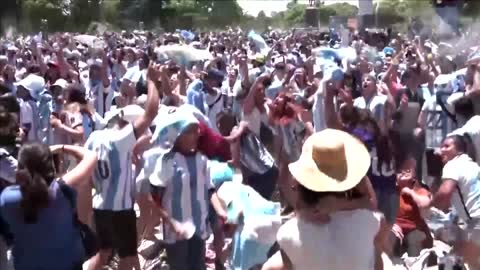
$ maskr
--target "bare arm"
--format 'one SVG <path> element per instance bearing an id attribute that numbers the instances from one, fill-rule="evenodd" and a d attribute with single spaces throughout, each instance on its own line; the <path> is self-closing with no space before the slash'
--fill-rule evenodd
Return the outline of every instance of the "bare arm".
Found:
<path id="1" fill-rule="evenodd" d="M 451 198 L 457 187 L 457 182 L 451 179 L 443 179 L 442 183 L 439 189 L 435 195 L 433 197 L 429 206 L 433 206 L 439 208 L 437 209 L 446 210 L 450 207 L 451 203 Z"/>
<path id="2" fill-rule="evenodd" d="M 161 72 L 159 66 L 155 67 L 152 65 L 150 65 L 148 74 L 148 78 L 147 87 L 148 87 L 147 100 L 145 107 L 145 113 L 136 120 L 133 125 L 134 127 L 135 135 L 138 139 L 145 132 L 158 113 L 159 101 L 159 94 L 154 82 L 158 80 Z"/>
<path id="3" fill-rule="evenodd" d="M 384 268 L 383 264 L 382 253 L 386 250 L 386 246 L 385 246 L 388 242 L 387 240 L 389 236 L 390 232 L 390 227 L 387 223 L 384 217 L 380 220 L 380 225 L 379 230 L 374 240 L 375 254 L 375 262 L 374 269 L 377 270 L 383 270 Z"/>
<path id="4" fill-rule="evenodd" d="M 164 208 L 162 205 L 162 201 L 165 190 L 165 188 L 163 187 L 159 187 L 151 185 L 150 184 L 151 194 L 152 198 L 159 212 L 159 214 L 165 224 L 167 224 L 173 228 L 175 228 L 175 226 L 172 219 L 168 213 Z"/>
<path id="5" fill-rule="evenodd" d="M 224 220 L 222 221 L 226 221 L 227 217 L 227 213 L 221 201 L 216 192 L 212 192 L 212 194 L 210 198 L 211 203 L 215 211 L 220 218 Z"/>
<path id="6" fill-rule="evenodd" d="M 108 66 L 109 60 L 107 55 L 104 51 L 102 57 L 101 75 L 103 87 L 106 88 L 110 86 L 110 80 L 108 74 Z"/>
<path id="7" fill-rule="evenodd" d="M 260 75 L 262 76 L 258 77 L 250 89 L 245 99 L 243 104 L 243 108 L 245 115 L 252 113 L 252 112 L 255 107 L 255 96 L 260 87 L 262 87 L 262 83 L 263 83 L 266 78 L 267 80 L 268 75 Z"/>
<path id="8" fill-rule="evenodd" d="M 75 157 L 79 162 L 76 167 L 72 170 L 68 172 L 62 177 L 66 184 L 74 188 L 77 188 L 86 182 L 90 180 L 94 170 L 97 162 L 97 158 L 95 153 L 84 148 L 79 146 L 67 145 L 55 145 L 50 148 L 53 153 L 64 152 Z"/>
<path id="9" fill-rule="evenodd" d="M 267 262 L 262 266 L 261 270 L 289 270 L 293 269 L 290 260 L 286 254 L 281 250 L 276 252 L 273 256 L 269 258 Z"/>
<path id="10" fill-rule="evenodd" d="M 324 102 L 324 111 L 327 128 L 342 129 L 342 125 L 338 117 L 338 115 L 335 109 L 334 99 L 335 95 L 332 91 L 328 91 L 327 88 L 327 83 L 326 81 L 322 81 L 322 83 L 321 87 L 323 88 Z"/>
<path id="11" fill-rule="evenodd" d="M 367 198 L 368 198 L 369 205 L 367 208 L 373 209 L 377 209 L 378 203 L 375 192 L 371 183 L 371 182 L 367 176 L 365 176 L 356 188 L 361 194 Z"/>
<path id="12" fill-rule="evenodd" d="M 402 188 L 402 194 L 405 194 L 411 197 L 415 203 L 416 203 L 419 208 L 427 208 L 432 202 L 432 198 L 431 194 L 427 191 L 418 192 L 413 189 L 408 188 L 404 188 L 403 190 Z"/>

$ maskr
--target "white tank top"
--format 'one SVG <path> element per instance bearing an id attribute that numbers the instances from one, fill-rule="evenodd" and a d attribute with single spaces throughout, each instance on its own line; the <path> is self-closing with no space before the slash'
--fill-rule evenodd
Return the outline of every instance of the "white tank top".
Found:
<path id="1" fill-rule="evenodd" d="M 331 215 L 331 221 L 327 224 L 312 224 L 300 219 L 294 218 L 283 225 L 280 229 L 277 235 L 277 240 L 281 248 L 289 258 L 295 270 L 314 270 L 318 269 L 339 270 L 370 270 L 374 269 L 375 256 L 374 243 L 374 239 L 379 230 L 381 215 L 369 210 L 360 209 L 358 210 L 337 212 Z"/>

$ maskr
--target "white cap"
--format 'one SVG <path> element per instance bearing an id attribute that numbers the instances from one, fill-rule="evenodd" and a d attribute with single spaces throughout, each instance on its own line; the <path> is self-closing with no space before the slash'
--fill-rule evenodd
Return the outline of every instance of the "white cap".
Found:
<path id="1" fill-rule="evenodd" d="M 44 78 L 34 74 L 30 74 L 22 80 L 17 83 L 14 84 L 17 86 L 21 86 L 27 90 L 28 90 L 30 94 L 33 98 L 38 100 L 41 94 L 44 90 L 45 85 L 45 81 Z"/>
<path id="2" fill-rule="evenodd" d="M 120 118 L 128 122 L 132 123 L 136 121 L 139 117 L 145 113 L 145 110 L 141 107 L 137 105 L 129 105 L 127 106 L 122 108 L 118 108 L 107 112 L 105 113 L 105 117 L 103 122 L 106 124 L 110 121 L 115 117 L 120 116 Z"/>
<path id="3" fill-rule="evenodd" d="M 18 48 L 17 47 L 13 45 L 9 45 L 7 48 L 7 51 L 16 51 L 14 52 L 18 51 Z"/>
<path id="4" fill-rule="evenodd" d="M 58 86 L 62 88 L 63 89 L 65 89 L 67 87 L 68 83 L 65 79 L 59 79 L 50 87 L 57 86 Z"/>

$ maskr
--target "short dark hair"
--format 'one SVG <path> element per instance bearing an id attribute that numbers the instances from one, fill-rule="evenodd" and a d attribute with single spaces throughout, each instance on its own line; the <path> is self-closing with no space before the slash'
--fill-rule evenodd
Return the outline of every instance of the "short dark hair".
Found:
<path id="1" fill-rule="evenodd" d="M 455 113 L 468 119 L 475 115 L 474 105 L 472 100 L 468 97 L 465 96 L 456 101 L 454 105 Z"/>

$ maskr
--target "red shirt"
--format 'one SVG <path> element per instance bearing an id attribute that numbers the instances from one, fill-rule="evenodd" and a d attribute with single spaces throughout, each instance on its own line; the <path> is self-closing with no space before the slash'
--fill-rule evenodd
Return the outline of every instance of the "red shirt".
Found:
<path id="1" fill-rule="evenodd" d="M 427 225 L 425 221 L 421 215 L 419 208 L 410 196 L 406 195 L 400 195 L 400 202 L 398 211 L 395 223 L 402 228 L 404 235 L 416 229 L 423 231 L 429 234 L 429 230 Z M 426 189 L 419 187 L 415 187 L 414 192 L 419 194 L 426 195 L 429 193 Z"/>
<path id="2" fill-rule="evenodd" d="M 198 143 L 198 147 L 199 151 L 206 155 L 210 159 L 215 159 L 224 162 L 231 160 L 230 144 L 225 138 L 213 130 L 206 124 L 200 121 L 199 126 L 200 131 L 200 135 Z"/>

